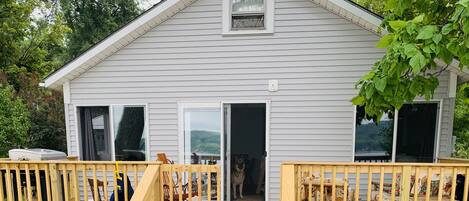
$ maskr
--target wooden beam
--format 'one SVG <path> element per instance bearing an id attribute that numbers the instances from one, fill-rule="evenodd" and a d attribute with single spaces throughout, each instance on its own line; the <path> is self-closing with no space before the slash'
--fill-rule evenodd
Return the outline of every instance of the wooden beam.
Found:
<path id="1" fill-rule="evenodd" d="M 148 201 L 152 200 L 153 201 L 161 201 L 158 199 L 162 196 L 159 196 L 159 188 L 159 181 L 161 180 L 159 177 L 160 169 L 160 165 L 149 165 L 145 171 L 142 180 L 136 189 L 134 194 L 131 199 L 131 201 Z"/>

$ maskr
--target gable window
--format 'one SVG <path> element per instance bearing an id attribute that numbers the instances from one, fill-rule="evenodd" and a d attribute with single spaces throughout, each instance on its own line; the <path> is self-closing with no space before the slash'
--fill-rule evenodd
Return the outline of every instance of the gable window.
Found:
<path id="1" fill-rule="evenodd" d="M 232 21 L 231 25 L 232 30 L 253 29 L 264 29 L 265 27 L 264 21 L 265 15 L 265 9 L 264 0 L 232 0 Z"/>
<path id="2" fill-rule="evenodd" d="M 268 33 L 273 33 L 273 12 L 274 6 L 273 4 L 275 0 L 224 0 L 223 19 L 223 34 L 245 34 Z"/>
<path id="3" fill-rule="evenodd" d="M 81 160 L 104 161 L 117 160 L 124 161 L 142 161 L 146 160 L 146 139 L 147 135 L 145 110 L 144 106 L 113 105 L 107 106 L 78 107 L 79 130 Z"/>
<path id="4" fill-rule="evenodd" d="M 365 111 L 363 107 L 357 107 L 355 117 L 355 156 L 354 160 L 357 162 L 434 162 L 436 158 L 438 134 L 439 104 L 438 102 L 418 102 L 410 104 L 404 104 L 399 111 L 383 114 L 379 122 L 374 122 L 365 118 Z"/>

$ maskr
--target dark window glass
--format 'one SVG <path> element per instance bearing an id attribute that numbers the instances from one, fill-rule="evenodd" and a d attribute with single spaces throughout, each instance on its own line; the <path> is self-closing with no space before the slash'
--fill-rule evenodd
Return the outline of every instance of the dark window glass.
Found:
<path id="1" fill-rule="evenodd" d="M 80 126 L 81 152 L 81 156 L 82 160 L 112 160 L 111 147 L 110 140 L 109 115 L 109 111 L 108 107 L 80 107 L 78 108 L 80 119 Z"/>
<path id="2" fill-rule="evenodd" d="M 129 161 L 144 161 L 146 158 L 145 154 L 146 148 L 146 139 L 145 118 L 145 111 L 144 107 L 140 106 L 113 106 L 113 121 L 115 137 L 115 156 L 116 160 Z"/>
<path id="3" fill-rule="evenodd" d="M 433 162 L 434 158 L 434 154 L 437 119 L 438 103 L 416 103 L 414 104 L 406 104 L 399 110 L 398 119 L 397 139 L 396 148 L 396 162 Z"/>
<path id="4" fill-rule="evenodd" d="M 232 18 L 232 27 L 234 30 L 249 29 L 263 29 L 264 27 L 264 15 L 233 15 Z"/>

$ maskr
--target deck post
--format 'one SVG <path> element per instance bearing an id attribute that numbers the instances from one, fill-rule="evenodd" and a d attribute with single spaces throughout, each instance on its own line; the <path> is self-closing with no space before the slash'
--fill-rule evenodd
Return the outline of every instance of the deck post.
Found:
<path id="1" fill-rule="evenodd" d="M 158 164 L 154 165 L 149 165 L 146 169 L 142 178 L 143 178 L 141 182 L 135 191 L 133 196 L 130 201 L 160 201 L 161 196 L 160 187 L 160 182 L 161 178 L 159 178 L 160 174 L 159 174 L 161 170 L 160 171 L 161 164 Z"/>
<path id="2" fill-rule="evenodd" d="M 398 200 L 403 201 L 408 201 L 410 200 L 411 182 L 411 170 L 412 170 L 411 166 L 403 166 L 402 173 L 401 186 L 400 199 Z"/>
<path id="3" fill-rule="evenodd" d="M 61 191 L 62 187 L 62 184 L 59 172 L 57 168 L 57 164 L 53 163 L 49 164 L 50 177 L 51 183 L 51 188 L 52 200 L 55 201 L 62 201 L 62 195 Z"/>
<path id="4" fill-rule="evenodd" d="M 295 165 L 286 163 L 281 165 L 281 201 L 296 201 L 297 187 L 295 180 L 296 176 L 295 169 Z"/>

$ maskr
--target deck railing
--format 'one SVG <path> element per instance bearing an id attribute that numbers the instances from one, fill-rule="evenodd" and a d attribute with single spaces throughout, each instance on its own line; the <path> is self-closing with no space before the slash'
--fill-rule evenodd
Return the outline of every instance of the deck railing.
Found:
<path id="1" fill-rule="evenodd" d="M 142 176 L 148 165 L 159 164 L 156 162 L 131 162 L 79 161 L 0 161 L 0 200 L 14 201 L 21 200 L 25 200 L 30 201 L 35 200 L 39 201 L 52 200 L 56 201 L 71 200 L 77 201 L 82 200 L 109 200 L 114 193 L 114 201 L 123 200 L 127 201 L 130 200 L 129 196 L 134 188 L 138 188 Z"/>
<path id="2" fill-rule="evenodd" d="M 144 174 L 144 179 L 135 194 L 131 201 L 153 201 L 157 200 L 162 201 L 182 201 L 189 200 L 198 201 L 207 200 L 209 201 L 214 200 L 221 201 L 221 177 L 220 166 L 214 165 L 182 165 L 164 164 L 162 165 L 152 165 L 148 167 Z"/>
<path id="3" fill-rule="evenodd" d="M 415 201 L 426 200 L 452 200 L 468 200 L 469 179 L 463 179 L 469 177 L 469 164 L 440 163 L 436 164 L 402 163 L 319 163 L 297 162 L 284 162 L 281 167 L 281 201 L 344 200 L 350 200 L 354 201 L 365 200 L 369 201 L 396 200 L 406 201 L 411 200 Z"/>
<path id="4" fill-rule="evenodd" d="M 77 201 L 81 200 L 106 201 L 110 200 L 119 201 L 180 201 L 190 199 L 195 200 L 216 200 L 221 201 L 221 175 L 219 166 L 213 165 L 183 165 L 161 164 L 161 162 L 122 162 L 100 161 L 0 161 L 0 201 L 44 201 L 48 200 L 57 201 Z"/>

